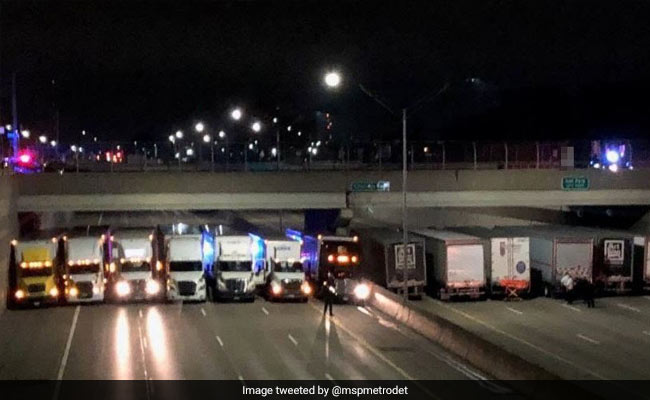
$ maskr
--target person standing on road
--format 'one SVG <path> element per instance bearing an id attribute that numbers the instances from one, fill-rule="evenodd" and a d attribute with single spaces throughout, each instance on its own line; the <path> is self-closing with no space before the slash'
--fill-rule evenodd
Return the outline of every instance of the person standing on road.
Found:
<path id="1" fill-rule="evenodd" d="M 560 284 L 561 283 L 565 290 L 565 297 L 567 301 L 568 304 L 572 304 L 574 295 L 574 281 L 572 277 L 568 271 L 567 271 L 563 277 L 562 276 Z"/>
<path id="2" fill-rule="evenodd" d="M 323 286 L 324 315 L 326 315 L 329 306 L 329 315 L 333 317 L 333 303 L 335 299 L 335 281 L 333 276 L 331 272 L 328 272 L 327 278 Z"/>
<path id="3" fill-rule="evenodd" d="M 595 285 L 587 280 L 585 280 L 583 292 L 583 298 L 585 303 L 587 304 L 588 308 L 595 308 L 595 299 L 594 301 L 595 293 Z"/>

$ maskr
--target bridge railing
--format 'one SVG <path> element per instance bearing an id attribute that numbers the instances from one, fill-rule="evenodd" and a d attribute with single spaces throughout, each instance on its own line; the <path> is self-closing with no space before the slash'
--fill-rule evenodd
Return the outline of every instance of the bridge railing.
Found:
<path id="1" fill-rule="evenodd" d="M 229 143 L 218 141 L 211 143 L 199 141 L 183 143 L 92 142 L 76 145 L 76 152 L 69 148 L 33 145 L 30 149 L 44 165 L 44 172 L 77 172 L 194 171 L 352 170 L 399 170 L 402 166 L 402 150 L 400 141 L 375 141 L 357 142 L 341 145 L 318 141 L 307 147 L 281 143 L 279 153 L 274 143 L 239 142 Z M 591 144 L 588 140 L 574 141 L 473 141 L 413 141 L 408 143 L 408 168 L 420 170 L 453 169 L 520 169 L 573 167 L 578 168 L 588 168 L 591 152 Z M 629 142 L 634 167 L 650 167 L 650 141 L 638 140 Z"/>

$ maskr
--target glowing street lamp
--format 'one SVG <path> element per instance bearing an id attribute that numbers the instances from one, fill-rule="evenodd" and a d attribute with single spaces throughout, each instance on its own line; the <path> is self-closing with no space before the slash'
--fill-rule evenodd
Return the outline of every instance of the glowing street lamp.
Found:
<path id="1" fill-rule="evenodd" d="M 175 143 L 175 137 L 174 135 L 170 135 L 169 137 L 169 141 L 172 143 Z"/>
<path id="2" fill-rule="evenodd" d="M 26 139 L 28 139 L 30 136 L 30 131 L 28 130 L 22 130 L 21 133 L 22 137 Z"/>
<path id="3" fill-rule="evenodd" d="M 200 122 L 198 122 L 195 126 L 195 130 L 199 133 L 203 132 L 205 128 L 204 124 Z"/>
<path id="4" fill-rule="evenodd" d="M 240 108 L 234 108 L 236 109 L 232 110 L 231 115 L 232 119 L 236 120 L 237 121 L 241 119 L 243 113 L 242 112 Z"/>
<path id="5" fill-rule="evenodd" d="M 205 134 L 203 137 L 203 141 L 206 143 L 209 143 L 211 140 L 211 136 L 209 134 Z"/>
<path id="6" fill-rule="evenodd" d="M 218 135 L 220 136 L 218 137 L 222 139 L 225 138 L 226 134 L 225 131 L 221 130 Z"/>
<path id="7" fill-rule="evenodd" d="M 331 88 L 334 88 L 339 86 L 341 82 L 341 75 L 337 72 L 334 71 L 327 73 L 324 78 L 324 81 L 327 86 Z"/>
<path id="8" fill-rule="evenodd" d="M 175 133 L 176 138 L 181 139 L 183 138 L 183 132 L 179 130 Z"/>
<path id="9" fill-rule="evenodd" d="M 52 147 L 56 147 L 57 145 L 57 141 L 55 140 L 54 140 L 50 141 L 51 148 Z"/>
<path id="10" fill-rule="evenodd" d="M 261 123 L 257 121 L 253 123 L 251 127 L 253 131 L 257 133 L 261 131 Z"/>
<path id="11" fill-rule="evenodd" d="M 47 137 L 43 135 L 39 136 L 39 141 L 42 145 L 43 144 L 47 143 Z"/>

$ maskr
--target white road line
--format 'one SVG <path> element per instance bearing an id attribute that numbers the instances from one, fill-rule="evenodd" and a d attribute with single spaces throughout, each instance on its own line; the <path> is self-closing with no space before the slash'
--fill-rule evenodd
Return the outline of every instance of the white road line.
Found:
<path id="1" fill-rule="evenodd" d="M 513 308 L 509 307 L 504 307 L 508 310 L 516 314 L 521 315 L 523 314 L 523 312 Z"/>
<path id="2" fill-rule="evenodd" d="M 238 379 L 243 382 L 244 382 L 244 379 L 242 375 L 238 375 Z"/>
<path id="3" fill-rule="evenodd" d="M 452 311 L 461 315 L 500 334 L 525 345 L 577 369 L 584 371 L 597 378 L 603 380 L 608 380 L 606 377 L 579 365 L 567 359 L 541 347 L 500 329 L 493 326 L 469 314 L 450 306 L 444 304 L 441 306 L 447 308 Z"/>
<path id="4" fill-rule="evenodd" d="M 563 307 L 570 309 L 577 312 L 582 312 L 582 310 L 574 306 L 567 304 L 562 304 Z"/>
<path id="5" fill-rule="evenodd" d="M 288 337 L 291 342 L 296 346 L 298 346 L 298 341 L 290 334 L 288 334 Z"/>
<path id="6" fill-rule="evenodd" d="M 142 309 L 139 309 L 139 317 L 142 318 L 143 318 L 143 314 Z"/>
<path id="7" fill-rule="evenodd" d="M 357 306 L 357 310 L 370 317 L 373 317 L 373 314 L 369 312 L 366 308 L 359 306 Z"/>
<path id="8" fill-rule="evenodd" d="M 80 305 L 76 306 L 70 330 L 64 351 L 60 366 L 58 371 L 57 378 L 59 381 L 63 378 L 70 350 L 78 319 L 79 313 L 81 308 Z"/>
<path id="9" fill-rule="evenodd" d="M 582 334 L 577 334 L 576 336 L 581 339 L 593 344 L 597 345 L 601 342 L 594 339 L 593 339 Z"/>
<path id="10" fill-rule="evenodd" d="M 142 355 L 143 365 L 143 369 L 144 379 L 145 381 L 149 380 L 149 378 L 146 366 L 146 353 L 144 347 L 144 341 L 143 343 L 144 336 L 142 335 L 142 331 L 139 321 L 138 323 L 138 333 L 140 341 L 141 357 Z M 147 393 L 147 397 L 149 397 L 149 388 L 147 383 L 146 385 Z"/>
<path id="11" fill-rule="evenodd" d="M 220 338 L 217 334 L 216 339 L 221 347 L 224 347 L 224 344 L 221 338 Z"/>
<path id="12" fill-rule="evenodd" d="M 617 303 L 617 306 L 623 309 L 629 310 L 635 312 L 640 312 L 642 311 L 638 308 L 621 303 Z"/>
<path id="13" fill-rule="evenodd" d="M 261 308 L 263 312 L 267 315 L 269 315 L 269 311 L 264 307 Z"/>
<path id="14" fill-rule="evenodd" d="M 325 373 L 325 376 L 328 380 L 333 381 L 334 381 L 334 379 L 329 373 Z"/>
<path id="15" fill-rule="evenodd" d="M 202 306 L 200 310 L 202 314 L 205 318 L 206 314 L 207 316 L 206 312 Z"/>
<path id="16" fill-rule="evenodd" d="M 143 337 L 143 345 L 146 350 L 148 347 L 148 345 L 146 337 Z"/>

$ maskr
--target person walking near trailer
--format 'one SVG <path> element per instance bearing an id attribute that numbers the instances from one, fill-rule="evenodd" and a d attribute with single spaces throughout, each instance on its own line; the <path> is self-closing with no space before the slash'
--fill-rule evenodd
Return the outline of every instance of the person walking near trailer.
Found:
<path id="1" fill-rule="evenodd" d="M 561 283 L 565 290 L 565 297 L 567 301 L 568 305 L 573 303 L 574 295 L 574 281 L 572 277 L 569 272 L 566 272 L 564 276 L 561 279 Z"/>
<path id="2" fill-rule="evenodd" d="M 324 283 L 323 287 L 323 291 L 324 311 L 323 315 L 326 315 L 329 307 L 329 315 L 333 317 L 333 303 L 335 299 L 335 287 L 334 289 L 335 282 L 334 278 L 331 272 L 328 272 L 327 279 Z"/>

